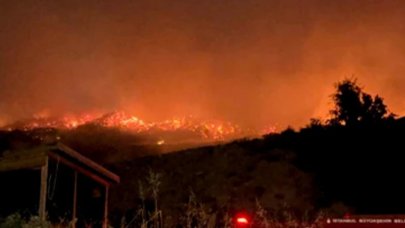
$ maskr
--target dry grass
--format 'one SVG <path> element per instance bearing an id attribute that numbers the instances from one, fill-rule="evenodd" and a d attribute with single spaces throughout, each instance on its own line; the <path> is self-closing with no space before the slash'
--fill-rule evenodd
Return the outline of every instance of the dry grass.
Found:
<path id="1" fill-rule="evenodd" d="M 191 228 L 229 228 L 234 227 L 231 214 L 226 213 L 220 218 L 218 212 L 212 210 L 204 205 L 204 203 L 199 201 L 195 193 L 190 189 L 188 198 L 188 202 L 184 206 L 182 216 L 176 219 L 177 223 L 167 224 L 162 212 L 158 207 L 159 191 L 162 175 L 154 172 L 150 170 L 145 182 L 139 181 L 139 198 L 142 199 L 136 214 L 126 223 L 127 219 L 123 217 L 121 224 L 121 228 L 136 228 L 134 227 L 147 228 L 178 227 Z M 251 227 L 260 228 L 321 228 L 323 223 L 324 217 L 322 211 L 312 220 L 308 214 L 299 218 L 293 214 L 289 207 L 285 206 L 285 208 L 276 213 L 269 213 L 262 205 L 256 198 L 256 209 L 252 217 Z M 149 212 L 145 206 L 145 202 L 148 196 L 152 197 L 154 208 Z"/>

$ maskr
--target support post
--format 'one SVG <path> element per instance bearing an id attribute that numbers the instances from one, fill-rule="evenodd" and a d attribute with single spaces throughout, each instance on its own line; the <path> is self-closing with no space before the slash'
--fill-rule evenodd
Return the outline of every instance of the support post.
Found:
<path id="1" fill-rule="evenodd" d="M 72 219 L 72 228 L 76 228 L 77 218 L 76 216 L 77 212 L 77 183 L 78 175 L 77 171 L 74 171 L 74 181 L 73 198 L 73 202 Z"/>
<path id="2" fill-rule="evenodd" d="M 106 185 L 105 188 L 105 193 L 104 210 L 104 215 L 103 228 L 108 228 L 108 201 L 109 189 L 109 185 Z"/>
<path id="3" fill-rule="evenodd" d="M 39 212 L 38 210 L 39 217 L 42 222 L 46 221 L 46 208 L 47 192 L 47 188 L 48 170 L 49 160 L 47 156 L 45 162 L 45 163 L 41 168 L 40 190 L 39 205 Z"/>

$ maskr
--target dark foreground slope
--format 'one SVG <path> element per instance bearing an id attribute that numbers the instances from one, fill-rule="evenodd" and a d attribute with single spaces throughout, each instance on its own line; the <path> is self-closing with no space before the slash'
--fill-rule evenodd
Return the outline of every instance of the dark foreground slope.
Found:
<path id="1" fill-rule="evenodd" d="M 141 184 L 148 203 L 152 204 L 153 200 L 152 192 L 147 189 L 154 185 L 147 182 L 150 172 L 161 174 L 159 190 L 158 204 L 165 216 L 164 218 L 177 220 L 186 215 L 187 210 L 186 205 L 191 194 L 195 194 L 197 202 L 203 204 L 206 212 L 218 216 L 222 213 L 242 210 L 255 211 L 256 205 L 256 199 L 267 209 L 276 214 L 288 210 L 299 216 L 314 211 L 315 194 L 311 176 L 292 165 L 295 158 L 293 153 L 276 149 L 265 150 L 261 145 L 262 140 L 235 142 L 231 144 L 207 147 L 151 157 L 140 158 L 132 161 L 115 164 L 113 167 L 122 178 L 122 184 L 112 189 L 111 206 L 113 213 L 120 217 L 124 211 L 128 212 L 127 217 L 134 217 L 142 202 L 142 197 L 139 190 Z"/>
<path id="2" fill-rule="evenodd" d="M 405 171 L 405 159 L 404 146 L 405 124 L 404 119 L 382 121 L 377 123 L 361 123 L 351 126 L 314 126 L 303 129 L 299 133 L 289 132 L 284 133 L 288 147 L 297 154 L 297 166 L 314 174 L 318 188 L 323 192 L 323 198 L 320 203 L 326 204 L 336 199 L 343 202 L 357 213 L 364 214 L 388 214 L 405 213 L 405 187 L 401 180 Z"/>
<path id="3" fill-rule="evenodd" d="M 297 132 L 289 129 L 279 134 L 268 135 L 261 139 L 236 141 L 228 144 L 183 151 L 159 156 L 146 157 L 113 165 L 113 168 L 122 176 L 122 184 L 113 189 L 111 200 L 112 209 L 117 216 L 125 211 L 133 211 L 126 215 L 132 217 L 142 201 L 139 192 L 139 183 L 143 183 L 146 200 L 152 202 L 153 198 L 147 191 L 147 178 L 150 171 L 161 174 L 158 203 L 160 209 L 164 211 L 167 217 L 178 217 L 185 214 L 185 208 L 191 188 L 198 200 L 214 213 L 225 211 L 231 212 L 239 209 L 255 210 L 255 199 L 259 200 L 264 207 L 275 216 L 284 211 L 300 216 L 316 211 L 323 210 L 333 213 L 386 214 L 405 213 L 405 187 L 401 178 L 405 171 L 404 148 L 405 122 L 400 119 L 370 124 L 361 124 L 350 126 L 312 125 Z"/>

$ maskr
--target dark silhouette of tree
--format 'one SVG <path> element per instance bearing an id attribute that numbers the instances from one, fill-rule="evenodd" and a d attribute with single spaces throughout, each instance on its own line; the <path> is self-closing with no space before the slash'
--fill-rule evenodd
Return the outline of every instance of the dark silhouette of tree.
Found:
<path id="1" fill-rule="evenodd" d="M 362 122 L 367 123 L 374 123 L 379 122 L 393 115 L 388 115 L 387 107 L 384 103 L 382 98 L 377 95 L 374 98 L 370 95 L 362 91 L 362 89 L 357 85 L 357 81 L 354 79 L 346 79 L 341 82 L 337 83 L 336 88 L 336 92 L 332 96 L 335 106 L 333 110 L 331 110 L 332 118 L 328 121 L 332 124 L 344 125 L 349 126 Z"/>

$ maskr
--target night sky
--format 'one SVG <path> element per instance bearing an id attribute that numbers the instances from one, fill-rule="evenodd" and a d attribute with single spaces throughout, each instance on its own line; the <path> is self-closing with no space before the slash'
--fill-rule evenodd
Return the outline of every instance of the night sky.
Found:
<path id="1" fill-rule="evenodd" d="M 60 115 L 93 112 L 101 113 L 116 110 L 123 110 L 148 120 L 160 120 L 176 116 L 193 115 L 204 118 L 213 118 L 231 121 L 246 127 L 259 127 L 270 124 L 276 124 L 281 127 L 289 125 L 297 127 L 305 125 L 311 117 L 325 117 L 331 104 L 334 82 L 355 76 L 367 92 L 381 95 L 392 112 L 402 115 L 405 111 L 405 1 L 380 1 L 340 0 L 298 1 L 196 0 L 146 0 L 104 1 L 100 0 L 16 1 L 0 0 L 0 123 L 38 115 Z"/>

